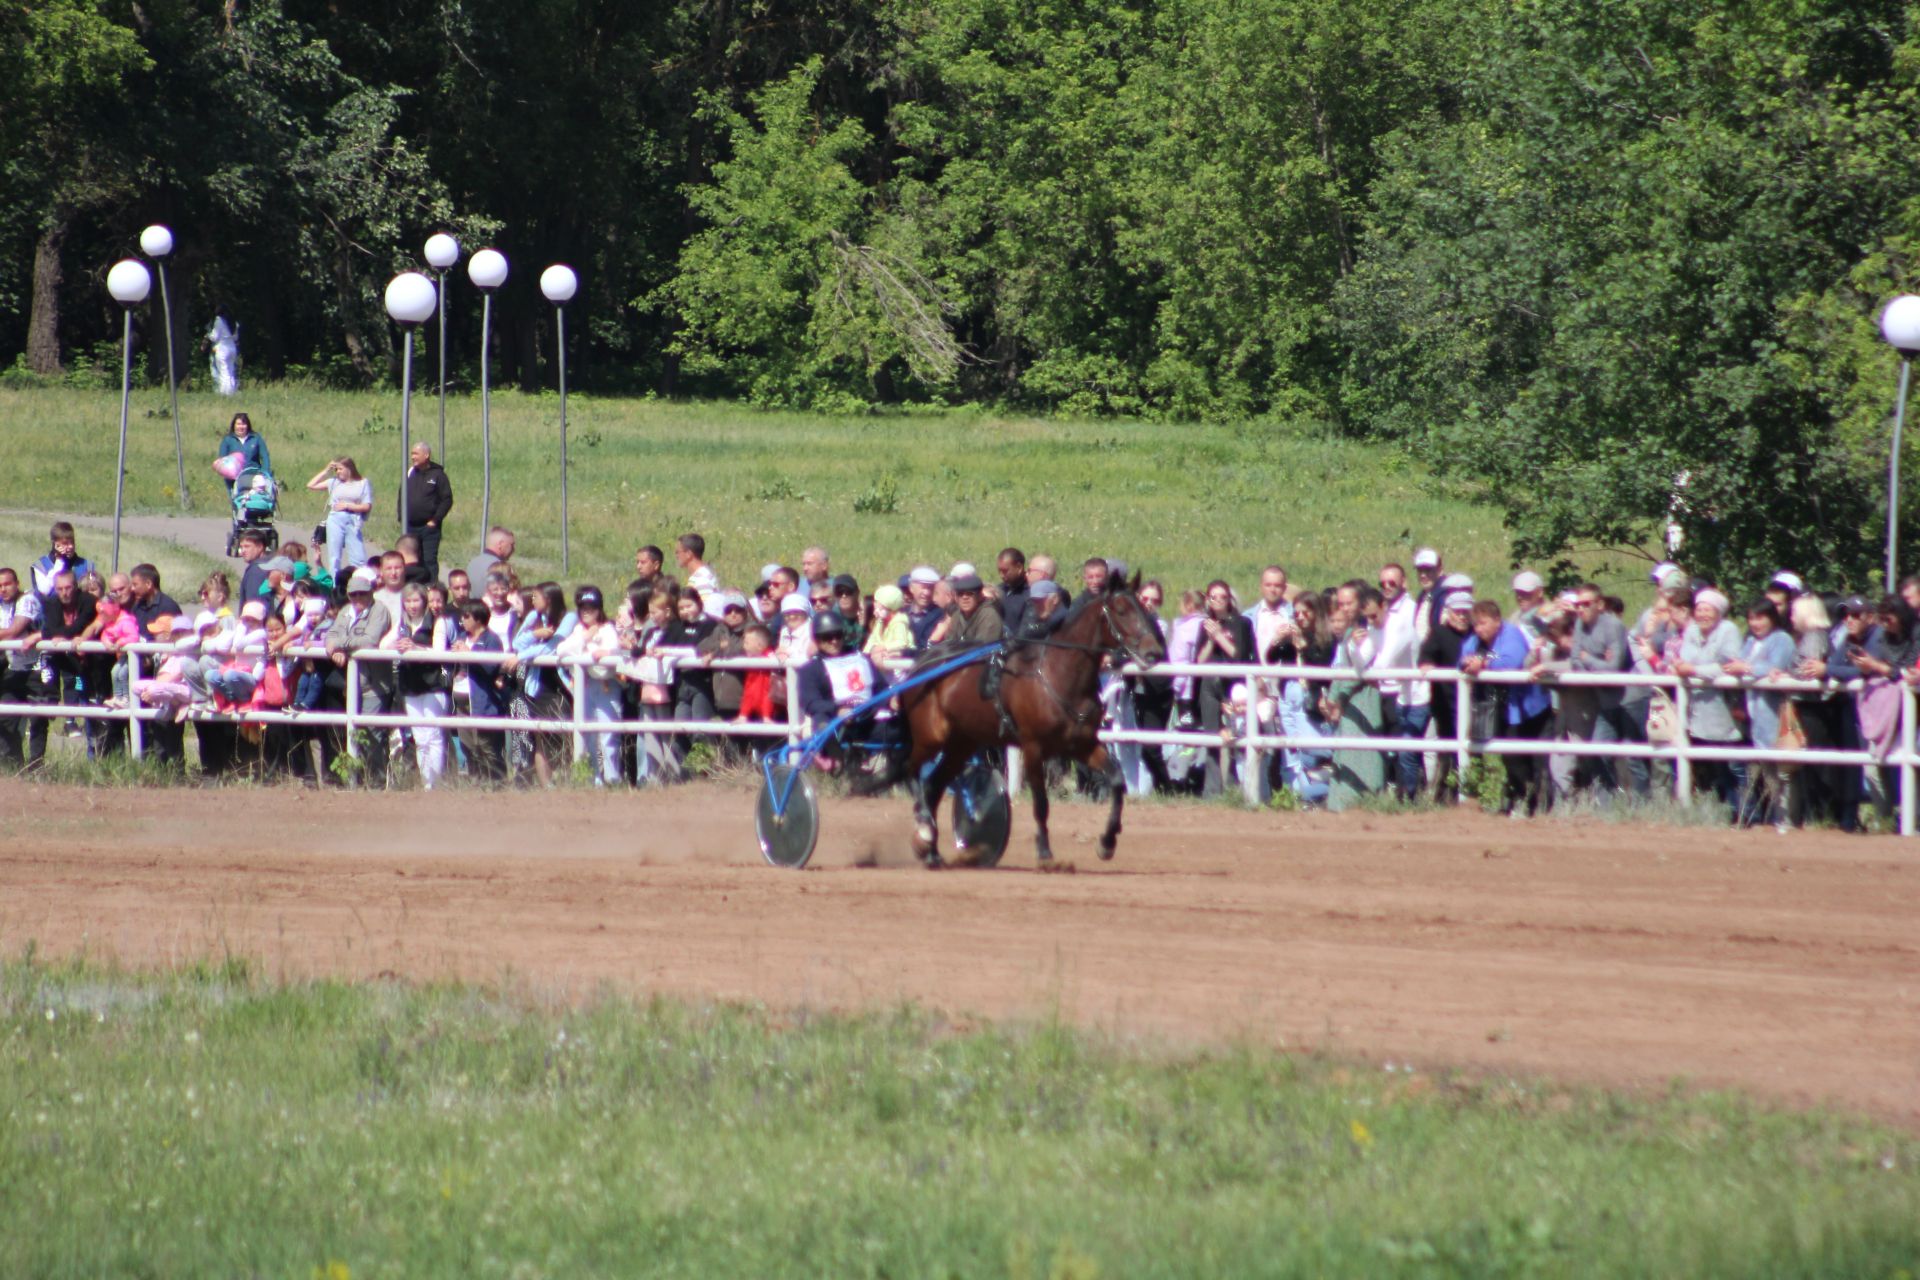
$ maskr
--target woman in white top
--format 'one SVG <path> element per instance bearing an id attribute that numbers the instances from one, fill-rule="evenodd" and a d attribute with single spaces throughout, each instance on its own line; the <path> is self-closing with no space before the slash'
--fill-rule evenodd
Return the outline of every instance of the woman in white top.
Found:
<path id="1" fill-rule="evenodd" d="M 572 672 L 574 693 L 583 720 L 610 725 L 620 720 L 621 704 L 617 667 L 621 654 L 618 632 L 606 614 L 599 589 L 583 585 L 575 594 L 576 627 L 555 649 L 557 658 L 588 658 L 587 664 L 566 668 Z M 596 759 L 595 786 L 620 783 L 621 779 L 618 734 L 603 731 L 584 735 L 590 759 Z"/>
<path id="2" fill-rule="evenodd" d="M 342 456 L 328 463 L 307 484 L 307 490 L 328 492 L 328 513 L 326 521 L 326 553 L 328 573 L 338 581 L 344 569 L 348 572 L 366 563 L 368 558 L 363 536 L 366 518 L 372 507 L 371 482 L 362 476 L 352 457 Z"/>

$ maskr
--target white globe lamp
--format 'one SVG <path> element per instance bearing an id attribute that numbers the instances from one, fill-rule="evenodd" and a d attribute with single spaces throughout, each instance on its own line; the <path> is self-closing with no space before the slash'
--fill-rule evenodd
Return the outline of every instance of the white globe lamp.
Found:
<path id="1" fill-rule="evenodd" d="M 172 252 L 174 245 L 173 235 L 167 226 L 159 224 L 155 224 L 143 229 L 139 239 L 141 250 L 151 258 L 164 258 Z"/>
<path id="2" fill-rule="evenodd" d="M 131 308 L 145 302 L 151 290 L 152 280 L 149 270 L 142 262 L 127 258 L 115 264 L 108 273 L 107 282 L 108 291 L 115 301 L 124 307 Z"/>
<path id="3" fill-rule="evenodd" d="M 1896 297 L 1885 307 L 1879 320 L 1883 338 L 1901 355 L 1901 370 L 1892 440 L 1889 474 L 1886 562 L 1886 588 L 1889 595 L 1898 590 L 1897 555 L 1901 445 L 1912 359 L 1920 350 L 1920 296 L 1909 294 Z"/>
<path id="4" fill-rule="evenodd" d="M 577 291 L 577 276 L 570 267 L 557 264 L 545 269 L 540 278 L 540 287 L 544 296 L 558 307 L 573 299 Z"/>
<path id="5" fill-rule="evenodd" d="M 444 270 L 451 267 L 457 262 L 460 255 L 460 246 L 454 237 L 445 233 L 437 233 L 426 240 L 424 252 L 427 262 L 438 270 Z"/>
<path id="6" fill-rule="evenodd" d="M 468 270 L 470 280 L 479 290 L 488 291 L 500 288 L 506 281 L 509 269 L 506 257 L 495 249 L 487 248 L 477 252 L 469 259 Z"/>

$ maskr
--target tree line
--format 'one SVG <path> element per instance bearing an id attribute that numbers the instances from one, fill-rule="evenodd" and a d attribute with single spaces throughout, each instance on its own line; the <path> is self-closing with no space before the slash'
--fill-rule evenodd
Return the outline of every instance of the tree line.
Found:
<path id="1" fill-rule="evenodd" d="M 173 278 L 188 347 L 218 306 L 242 321 L 249 371 L 361 384 L 391 376 L 394 345 L 379 293 L 436 229 L 504 250 L 515 267 L 497 310 L 497 377 L 541 386 L 553 335 L 534 280 L 554 260 L 581 272 L 568 369 L 582 385 L 848 412 L 886 405 L 970 403 L 1176 421 L 1203 418 L 1389 439 L 1504 506 L 1518 557 L 1540 561 L 1594 545 L 1652 547 L 1669 520 L 1683 530 L 1689 563 L 1738 581 L 1793 563 L 1865 586 L 1877 558 L 1895 358 L 1875 336 L 1876 304 L 1909 286 L 1920 191 L 1907 155 L 1920 135 L 1919 48 L 1904 5 L 1833 0 L 1404 0 L 793 0 L 28 0 L 0 11 L 0 82 L 15 86 L 0 122 L 0 349 L 23 374 L 53 375 L 115 335 L 102 276 L 151 220 L 177 228 Z M 455 363 L 475 362 L 478 306 L 454 290 Z"/>

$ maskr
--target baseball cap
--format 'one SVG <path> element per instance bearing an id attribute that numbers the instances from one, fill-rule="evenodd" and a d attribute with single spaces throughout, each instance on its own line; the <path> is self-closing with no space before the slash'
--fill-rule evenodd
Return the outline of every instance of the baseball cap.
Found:
<path id="1" fill-rule="evenodd" d="M 1442 590 L 1451 591 L 1457 590 L 1472 591 L 1475 585 L 1473 580 L 1470 576 L 1463 573 L 1452 573 L 1441 579 L 1438 585 Z"/>
<path id="2" fill-rule="evenodd" d="M 1062 596 L 1066 594 L 1064 588 L 1054 581 L 1043 579 L 1030 584 L 1028 594 L 1031 599 L 1037 600 L 1056 595 Z"/>
<path id="3" fill-rule="evenodd" d="M 1660 562 L 1653 566 L 1649 573 L 1649 581 L 1656 586 L 1662 586 L 1669 574 L 1678 570 L 1679 566 L 1672 562 Z"/>
<path id="4" fill-rule="evenodd" d="M 1454 591 L 1449 593 L 1444 597 L 1443 606 L 1444 610 L 1466 613 L 1471 611 L 1475 602 L 1473 595 L 1470 591 Z"/>
<path id="5" fill-rule="evenodd" d="M 760 581 L 764 583 L 770 580 L 782 567 L 779 563 L 769 563 L 762 566 L 760 573 Z"/>
<path id="6" fill-rule="evenodd" d="M 185 613 L 172 617 L 166 630 L 172 635 L 191 634 L 195 629 L 191 619 Z M 163 619 L 156 618 L 152 629 L 157 635 L 160 630 L 159 624 Z"/>
<path id="7" fill-rule="evenodd" d="M 198 632 L 211 626 L 216 627 L 221 625 L 221 619 L 211 611 L 201 611 L 194 620 L 193 631 Z"/>
<path id="8" fill-rule="evenodd" d="M 1667 565 L 1664 570 L 1656 580 L 1658 586 L 1664 589 L 1670 590 L 1688 586 L 1689 580 L 1685 570 L 1677 565 Z"/>
<path id="9" fill-rule="evenodd" d="M 859 594 L 859 587 L 857 579 L 853 575 L 842 573 L 834 576 L 831 580 L 831 588 L 836 594 L 843 593 Z"/>
<path id="10" fill-rule="evenodd" d="M 1539 574 L 1528 569 L 1516 575 L 1512 581 L 1512 590 L 1517 593 L 1530 593 L 1544 589 L 1544 580 Z"/>
<path id="11" fill-rule="evenodd" d="M 744 596 L 737 592 L 730 591 L 722 594 L 720 601 L 720 606 L 723 613 L 730 610 L 738 610 L 743 612 L 747 611 L 747 604 Z"/>
<path id="12" fill-rule="evenodd" d="M 780 610 L 782 614 L 796 613 L 810 615 L 812 611 L 810 600 L 806 594 L 797 591 L 788 594 L 781 602 Z"/>
<path id="13" fill-rule="evenodd" d="M 373 592 L 379 581 L 378 573 L 371 569 L 363 566 L 354 570 L 348 580 L 348 593 Z"/>
<path id="14" fill-rule="evenodd" d="M 1873 607 L 1865 597 L 1858 595 L 1854 595 L 1843 600 L 1838 607 L 1842 615 L 1858 616 L 1870 613 L 1874 611 Z"/>
<path id="15" fill-rule="evenodd" d="M 1802 579 L 1796 574 L 1787 570 L 1782 570 L 1773 575 L 1769 585 L 1776 585 L 1784 587 L 1794 593 L 1804 592 L 1805 588 Z"/>
<path id="16" fill-rule="evenodd" d="M 264 602 L 256 600 L 248 602 L 242 609 L 241 613 L 242 619 L 264 621 L 267 616 L 267 608 Z"/>
<path id="17" fill-rule="evenodd" d="M 947 576 L 950 581 L 956 581 L 964 577 L 972 576 L 977 577 L 978 573 L 976 566 L 969 562 L 959 562 L 954 564 Z"/>
<path id="18" fill-rule="evenodd" d="M 584 587 L 576 594 L 576 606 L 591 605 L 604 608 L 603 599 L 599 589 L 592 587 Z"/>
<path id="19" fill-rule="evenodd" d="M 957 575 L 951 579 L 951 588 L 955 593 L 980 592 L 983 588 L 983 583 L 978 574 L 972 572 L 962 575 Z"/>
<path id="20" fill-rule="evenodd" d="M 908 576 L 910 582 L 925 585 L 935 585 L 941 581 L 941 576 L 937 570 L 929 566 L 922 565 L 914 568 Z"/>
<path id="21" fill-rule="evenodd" d="M 1413 559 L 1413 563 L 1416 569 L 1431 569 L 1439 567 L 1442 559 L 1437 551 L 1429 547 L 1423 547 L 1416 550 Z"/>

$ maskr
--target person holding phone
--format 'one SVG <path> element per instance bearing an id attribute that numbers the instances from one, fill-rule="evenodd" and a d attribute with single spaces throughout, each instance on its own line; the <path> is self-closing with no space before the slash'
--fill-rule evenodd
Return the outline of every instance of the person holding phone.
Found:
<path id="1" fill-rule="evenodd" d="M 371 484 L 359 471 L 353 459 L 343 455 L 332 460 L 306 483 L 309 491 L 325 491 L 328 495 L 325 544 L 328 574 L 337 581 L 341 578 L 343 565 L 348 573 L 366 563 L 368 558 L 364 538 L 365 521 L 374 504 Z"/>

